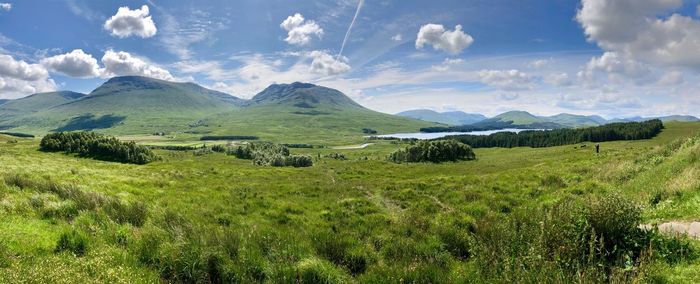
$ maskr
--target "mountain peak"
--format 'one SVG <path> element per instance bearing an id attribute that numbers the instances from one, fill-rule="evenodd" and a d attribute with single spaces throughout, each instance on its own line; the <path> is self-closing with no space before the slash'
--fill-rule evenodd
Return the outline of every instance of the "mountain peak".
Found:
<path id="1" fill-rule="evenodd" d="M 309 83 L 296 82 L 289 84 L 273 84 L 254 96 L 251 100 L 251 105 L 274 104 L 289 105 L 300 108 L 314 108 L 324 106 L 328 106 L 336 108 L 341 107 L 364 108 L 358 104 L 341 92 L 337 90 Z"/>

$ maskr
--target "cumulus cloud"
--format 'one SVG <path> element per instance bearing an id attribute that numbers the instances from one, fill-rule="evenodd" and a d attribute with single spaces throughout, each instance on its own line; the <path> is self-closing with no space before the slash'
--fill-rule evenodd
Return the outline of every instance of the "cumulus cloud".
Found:
<path id="1" fill-rule="evenodd" d="M 12 4 L 10 3 L 0 3 L 0 9 L 7 11 L 10 11 L 12 8 Z"/>
<path id="2" fill-rule="evenodd" d="M 603 74 L 607 74 L 608 79 L 613 81 L 618 80 L 623 77 L 638 80 L 643 78 L 651 74 L 651 69 L 648 65 L 633 59 L 628 56 L 620 54 L 616 52 L 605 52 L 602 56 L 592 58 L 586 65 L 584 69 L 577 75 L 582 79 L 590 83 L 596 79 L 596 74 L 602 72 Z"/>
<path id="3" fill-rule="evenodd" d="M 478 73 L 481 82 L 490 86 L 497 87 L 502 90 L 511 91 L 532 89 L 532 78 L 527 74 L 517 70 L 514 69 L 510 70 L 482 70 Z"/>
<path id="4" fill-rule="evenodd" d="M 554 73 L 556 74 L 551 74 L 546 76 L 545 78 L 545 82 L 552 85 L 559 86 L 569 86 L 573 84 L 573 83 L 568 74 L 566 73 Z"/>
<path id="5" fill-rule="evenodd" d="M 109 18 L 104 24 L 104 29 L 110 30 L 112 35 L 120 38 L 124 38 L 132 36 L 137 36 L 143 38 L 148 38 L 153 36 L 157 33 L 157 29 L 149 13 L 149 9 L 147 5 L 143 5 L 140 9 L 136 9 L 132 10 L 128 7 L 120 7 L 115 15 Z"/>
<path id="6" fill-rule="evenodd" d="M 426 45 L 431 45 L 436 50 L 441 50 L 449 54 L 459 54 L 464 49 L 470 46 L 474 41 L 472 37 L 462 31 L 462 25 L 456 25 L 454 31 L 445 30 L 444 25 L 432 24 L 427 24 L 421 27 L 418 33 L 415 45 L 417 49 L 421 49 Z"/>
<path id="7" fill-rule="evenodd" d="M 538 69 L 543 67 L 549 64 L 551 60 L 549 59 L 538 59 L 530 62 L 528 65 L 533 68 Z"/>
<path id="8" fill-rule="evenodd" d="M 92 55 L 84 53 L 84 51 L 80 49 L 76 49 L 71 52 L 42 59 L 40 63 L 50 70 L 72 77 L 79 77 L 83 78 L 101 76 L 102 71 L 96 60 Z"/>
<path id="9" fill-rule="evenodd" d="M 144 59 L 134 56 L 127 52 L 120 51 L 116 52 L 112 50 L 107 50 L 101 60 L 104 66 L 104 70 L 103 77 L 134 75 L 150 77 L 165 80 L 172 80 L 176 79 L 170 74 L 170 72 Z"/>
<path id="10" fill-rule="evenodd" d="M 294 14 L 296 15 L 290 16 L 281 23 L 280 27 L 287 31 L 289 35 L 285 39 L 286 42 L 293 45 L 297 45 L 301 46 L 306 45 L 311 41 L 313 34 L 320 39 L 323 34 L 323 30 L 315 21 L 311 20 L 305 20 L 303 16 L 299 13 Z"/>
<path id="11" fill-rule="evenodd" d="M 684 76 L 682 72 L 678 71 L 670 71 L 660 77 L 658 82 L 659 84 L 669 86 L 682 84 L 684 81 Z"/>
<path id="12" fill-rule="evenodd" d="M 0 54 L 0 98 L 16 98 L 39 92 L 55 91 L 56 86 L 53 80 L 49 78 L 49 73 L 41 64 L 30 64 L 22 60 L 17 60 L 9 55 Z"/>
<path id="13" fill-rule="evenodd" d="M 510 101 L 515 100 L 519 98 L 519 94 L 515 93 L 502 93 L 498 96 L 503 100 Z"/>
<path id="14" fill-rule="evenodd" d="M 589 41 L 597 43 L 603 50 L 615 52 L 634 59 L 669 66 L 687 66 L 700 68 L 700 40 L 700 20 L 674 13 L 669 13 L 683 6 L 683 0 L 582 0 L 582 5 L 576 16 L 577 21 L 581 24 Z M 660 17 L 656 15 L 669 15 Z"/>
<path id="15" fill-rule="evenodd" d="M 445 60 L 439 65 L 435 65 L 430 69 L 441 72 L 447 71 L 453 66 L 463 64 L 465 61 L 463 59 L 457 58 L 445 58 Z"/>
<path id="16" fill-rule="evenodd" d="M 402 41 L 402 36 L 401 34 L 397 34 L 393 36 L 392 35 L 391 40 L 395 41 L 399 42 L 397 41 Z"/>
<path id="17" fill-rule="evenodd" d="M 310 68 L 313 73 L 325 75 L 334 75 L 343 73 L 348 72 L 351 68 L 347 63 L 348 59 L 344 56 L 340 56 L 337 60 L 332 56 L 324 51 L 313 51 L 308 55 L 312 60 Z"/>

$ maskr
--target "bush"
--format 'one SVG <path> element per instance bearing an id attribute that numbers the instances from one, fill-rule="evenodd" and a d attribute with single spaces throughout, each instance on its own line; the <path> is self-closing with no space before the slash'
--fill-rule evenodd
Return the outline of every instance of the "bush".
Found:
<path id="1" fill-rule="evenodd" d="M 126 203 L 117 199 L 111 199 L 104 207 L 105 213 L 114 221 L 121 224 L 128 223 L 132 224 L 133 226 L 140 227 L 146 222 L 148 214 L 148 208 L 145 203 L 138 201 L 134 201 L 130 203 Z"/>
<path id="2" fill-rule="evenodd" d="M 72 230 L 62 233 L 57 243 L 55 250 L 57 252 L 67 251 L 77 256 L 84 256 L 88 249 L 88 238 L 82 233 L 72 228 Z"/>
<path id="3" fill-rule="evenodd" d="M 222 153 L 227 151 L 227 148 L 225 146 L 221 145 L 215 145 L 211 147 L 211 149 L 212 151 Z"/>
<path id="4" fill-rule="evenodd" d="M 92 132 L 60 132 L 46 135 L 40 142 L 40 150 L 50 152 L 56 152 L 75 153 L 81 156 L 93 158 L 100 160 L 137 164 L 146 164 L 159 159 L 148 147 L 138 145 L 134 142 L 123 142 L 113 137 L 108 137 Z"/>
<path id="5" fill-rule="evenodd" d="M 306 155 L 290 155 L 289 149 L 282 145 L 265 142 L 266 143 L 250 143 L 232 148 L 227 151 L 227 155 L 233 155 L 240 159 L 252 159 L 254 165 L 263 166 L 273 166 L 280 167 L 284 166 L 303 167 L 308 167 L 313 165 L 313 161 L 311 157 Z"/>
<path id="6" fill-rule="evenodd" d="M 329 284 L 336 283 L 343 283 L 344 278 L 342 273 L 336 268 L 333 265 L 316 258 L 308 258 L 301 261 L 297 265 L 298 281 L 297 283 Z"/>
<path id="7" fill-rule="evenodd" d="M 391 161 L 396 163 L 409 162 L 432 162 L 436 163 L 448 161 L 469 160 L 474 160 L 476 157 L 470 146 L 454 140 L 438 140 L 436 141 L 421 141 L 404 149 L 400 149 L 390 154 L 388 158 Z"/>

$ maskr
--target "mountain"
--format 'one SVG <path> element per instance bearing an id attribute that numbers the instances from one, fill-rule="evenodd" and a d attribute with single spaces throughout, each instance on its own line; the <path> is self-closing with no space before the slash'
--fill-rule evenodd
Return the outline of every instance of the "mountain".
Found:
<path id="1" fill-rule="evenodd" d="M 463 125 L 472 124 L 486 119 L 488 118 L 480 114 L 472 114 L 459 111 L 441 112 L 437 112 L 432 110 L 424 109 L 418 109 L 416 110 L 411 110 L 398 113 L 395 115 L 406 117 L 427 121 L 441 123 L 449 125 Z"/>
<path id="2" fill-rule="evenodd" d="M 32 114 L 49 108 L 55 106 L 70 102 L 85 96 L 85 94 L 67 91 L 61 91 L 57 92 L 39 93 L 15 100 L 8 100 L 0 104 L 0 125 L 4 121 L 6 121 L 18 116 Z"/>
<path id="3" fill-rule="evenodd" d="M 609 120 L 609 123 L 616 122 L 639 122 L 654 119 L 659 119 L 663 122 L 669 122 L 673 121 L 684 122 L 695 122 L 700 121 L 700 119 L 694 116 L 686 115 L 668 115 L 670 116 L 650 117 L 645 117 L 637 116 L 625 118 L 617 118 Z"/>
<path id="4" fill-rule="evenodd" d="M 248 101 L 223 93 L 207 89 L 192 83 L 178 83 L 137 76 L 125 76 L 110 79 L 87 95 L 78 94 L 73 96 L 64 94 L 63 100 L 31 104 L 31 111 L 0 120 L 0 126 L 11 131 L 38 134 L 55 131 L 94 130 L 116 135 L 134 135 L 161 132 L 176 134 L 180 137 L 198 137 L 202 135 L 254 135 L 266 139 L 283 139 L 287 142 L 294 141 L 304 141 L 310 137 L 329 139 L 347 137 L 360 138 L 372 129 L 380 132 L 417 131 L 422 127 L 436 126 L 432 123 L 376 112 L 359 105 L 340 91 L 307 83 L 273 84 Z M 5 103 L 0 108 L 5 108 L 9 105 L 16 105 L 21 101 L 32 101 L 49 95 L 38 94 L 26 98 Z M 0 111 L 2 116 L 10 111 Z"/>
<path id="5" fill-rule="evenodd" d="M 87 95 L 74 97 L 70 100 L 61 104 L 45 104 L 51 106 L 43 111 L 17 118 L 5 123 L 17 127 L 18 131 L 25 130 L 29 132 L 62 131 L 96 129 L 109 129 L 114 133 L 122 134 L 162 132 L 172 131 L 196 123 L 207 116 L 239 108 L 246 101 L 226 94 L 204 88 L 193 83 L 179 83 L 138 76 L 123 76 L 110 79 Z M 5 109 L 10 103 L 0 106 Z"/>
<path id="6" fill-rule="evenodd" d="M 302 108 L 307 108 L 311 109 L 320 106 L 332 106 L 344 108 L 364 108 L 338 90 L 306 83 L 295 82 L 291 84 L 274 84 L 268 87 L 253 97 L 248 104 L 253 106 L 270 104 L 287 105 Z"/>
<path id="7" fill-rule="evenodd" d="M 590 116 L 578 115 L 564 113 L 556 115 L 547 117 L 539 117 L 548 122 L 556 123 L 568 127 L 581 127 L 596 126 L 601 125 L 607 123 L 607 120 L 599 116 L 595 115 Z"/>
<path id="8" fill-rule="evenodd" d="M 493 121 L 502 121 L 500 122 L 512 121 L 516 125 L 522 125 L 536 123 L 540 122 L 544 122 L 544 120 L 525 111 L 510 111 L 498 115 L 494 117 L 489 119 Z"/>
<path id="9" fill-rule="evenodd" d="M 364 127 L 381 133 L 402 132 L 416 132 L 423 127 L 435 126 L 435 123 L 422 121 L 378 112 L 366 108 L 358 104 L 341 92 L 337 90 L 311 84 L 298 82 L 290 84 L 278 84 L 272 85 L 254 96 L 244 108 L 213 116 L 205 121 L 208 127 L 197 127 L 192 131 L 203 132 L 211 132 L 210 135 L 249 135 L 258 136 L 265 139 L 282 139 L 286 142 L 295 141 L 313 141 L 317 140 L 330 141 L 344 141 L 368 134 L 363 132 Z"/>
<path id="10" fill-rule="evenodd" d="M 2 105 L 7 102 L 11 100 L 7 99 L 0 99 L 0 105 Z"/>

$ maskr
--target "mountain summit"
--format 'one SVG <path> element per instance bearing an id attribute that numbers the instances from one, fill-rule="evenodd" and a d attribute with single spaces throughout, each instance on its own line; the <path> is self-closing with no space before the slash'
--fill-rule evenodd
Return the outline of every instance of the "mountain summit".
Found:
<path id="1" fill-rule="evenodd" d="M 253 97 L 249 104 L 252 105 L 277 104 L 293 106 L 301 108 L 315 108 L 321 106 L 341 108 L 345 107 L 356 108 L 365 108 L 358 104 L 341 92 L 337 90 L 308 83 L 295 82 L 290 84 L 274 84 L 268 87 Z"/>

